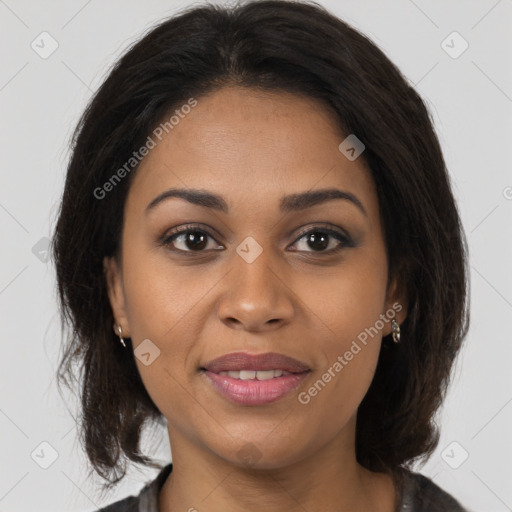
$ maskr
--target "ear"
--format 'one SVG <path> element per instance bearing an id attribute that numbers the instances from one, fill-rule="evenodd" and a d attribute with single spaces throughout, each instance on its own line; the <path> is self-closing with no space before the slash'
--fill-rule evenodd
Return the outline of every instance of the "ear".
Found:
<path id="1" fill-rule="evenodd" d="M 406 319 L 408 310 L 408 297 L 402 284 L 396 278 L 391 281 L 389 286 L 385 304 L 385 308 L 384 313 L 389 312 L 388 318 L 391 318 L 391 314 L 394 312 L 394 318 L 398 324 L 402 324 L 405 319 Z M 389 335 L 392 331 L 391 322 L 387 322 L 383 330 L 383 336 Z"/>
<path id="2" fill-rule="evenodd" d="M 107 290 L 108 295 L 113 314 L 115 325 L 120 325 L 122 330 L 123 337 L 130 337 L 130 331 L 126 308 L 124 289 L 120 265 L 115 257 L 104 257 L 103 262 L 104 275 L 106 280 Z M 118 335 L 117 329 L 114 329 L 117 335 Z"/>

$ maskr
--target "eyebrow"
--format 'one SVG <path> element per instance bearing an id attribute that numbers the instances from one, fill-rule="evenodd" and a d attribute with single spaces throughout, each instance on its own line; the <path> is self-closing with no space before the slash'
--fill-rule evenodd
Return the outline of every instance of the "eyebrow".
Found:
<path id="1" fill-rule="evenodd" d="M 346 200 L 353 203 L 366 217 L 367 213 L 361 201 L 353 194 L 349 192 L 334 188 L 329 188 L 288 195 L 281 198 L 280 205 L 281 212 L 288 213 L 303 210 L 334 199 Z M 146 213 L 156 207 L 157 205 L 170 198 L 181 198 L 195 205 L 212 209 L 224 213 L 228 213 L 229 209 L 227 203 L 221 196 L 202 189 L 185 189 L 171 188 L 158 195 L 147 206 L 145 210 Z"/>

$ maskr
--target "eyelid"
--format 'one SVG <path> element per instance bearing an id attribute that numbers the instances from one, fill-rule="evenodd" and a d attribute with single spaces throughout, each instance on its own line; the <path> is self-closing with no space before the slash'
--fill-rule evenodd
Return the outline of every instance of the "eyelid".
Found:
<path id="1" fill-rule="evenodd" d="M 300 231 L 295 240 L 295 242 L 297 241 L 305 235 L 316 229 L 325 231 L 329 233 L 334 233 L 338 235 L 343 236 L 348 242 L 351 238 L 344 230 L 333 224 L 324 222 L 317 225 L 307 227 Z"/>

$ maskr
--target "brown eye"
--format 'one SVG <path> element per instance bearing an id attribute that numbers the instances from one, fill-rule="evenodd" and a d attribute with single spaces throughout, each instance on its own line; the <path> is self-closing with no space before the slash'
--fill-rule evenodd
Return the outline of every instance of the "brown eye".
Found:
<path id="1" fill-rule="evenodd" d="M 294 243 L 298 247 L 294 250 L 302 252 L 334 253 L 346 247 L 354 247 L 353 241 L 343 233 L 329 229 L 314 228 L 302 234 L 300 238 Z"/>
<path id="2" fill-rule="evenodd" d="M 215 241 L 213 237 L 207 232 L 196 227 L 188 227 L 178 228 L 175 232 L 170 234 L 170 236 L 166 236 L 162 243 L 167 246 L 172 250 L 179 252 L 203 252 L 206 248 L 211 249 L 217 249 L 220 247 L 216 244 L 212 244 L 210 240 Z M 210 241 L 210 248 L 208 245 Z"/>
<path id="3" fill-rule="evenodd" d="M 198 231 L 188 231 L 184 234 L 181 234 L 174 238 L 174 240 L 178 239 L 183 237 L 184 246 L 188 249 L 193 251 L 200 250 L 204 249 L 207 245 L 207 241 L 208 235 L 202 232 Z"/>

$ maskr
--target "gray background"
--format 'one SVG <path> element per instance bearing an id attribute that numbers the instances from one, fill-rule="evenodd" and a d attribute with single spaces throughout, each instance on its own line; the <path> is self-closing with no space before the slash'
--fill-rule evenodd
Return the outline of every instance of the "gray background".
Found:
<path id="1" fill-rule="evenodd" d="M 51 262 L 45 262 L 45 237 L 50 236 L 62 187 L 71 131 L 86 103 L 115 59 L 152 24 L 191 2 L 161 1 L 30 1 L 0 0 L 2 63 L 0 70 L 1 146 L 0 203 L 0 340 L 0 511 L 88 511 L 137 491 L 157 472 L 131 469 L 129 477 L 109 496 L 101 501 L 96 492 L 100 479 L 86 479 L 87 464 L 76 437 L 74 420 L 56 390 L 54 375 L 59 354 L 60 334 Z M 512 510 L 512 406 L 510 320 L 512 313 L 512 229 L 511 115 L 512 111 L 511 41 L 512 0 L 450 1 L 403 0 L 385 1 L 319 1 L 364 33 L 380 46 L 417 88 L 430 106 L 452 179 L 471 250 L 472 324 L 439 420 L 443 432 L 439 447 L 426 465 L 416 467 L 475 511 L 496 512 Z M 160 426 L 153 437 L 145 436 L 143 446 L 163 463 L 171 458 L 165 430 Z M 58 44 L 57 50 L 45 60 L 30 46 L 33 41 L 43 47 L 40 34 L 46 30 Z M 470 47 L 455 59 L 464 41 L 449 34 L 456 30 Z M 51 462 L 52 449 L 41 442 L 49 443 L 58 457 L 46 470 L 39 465 Z M 44 48 L 50 50 L 50 39 L 45 39 Z"/>

